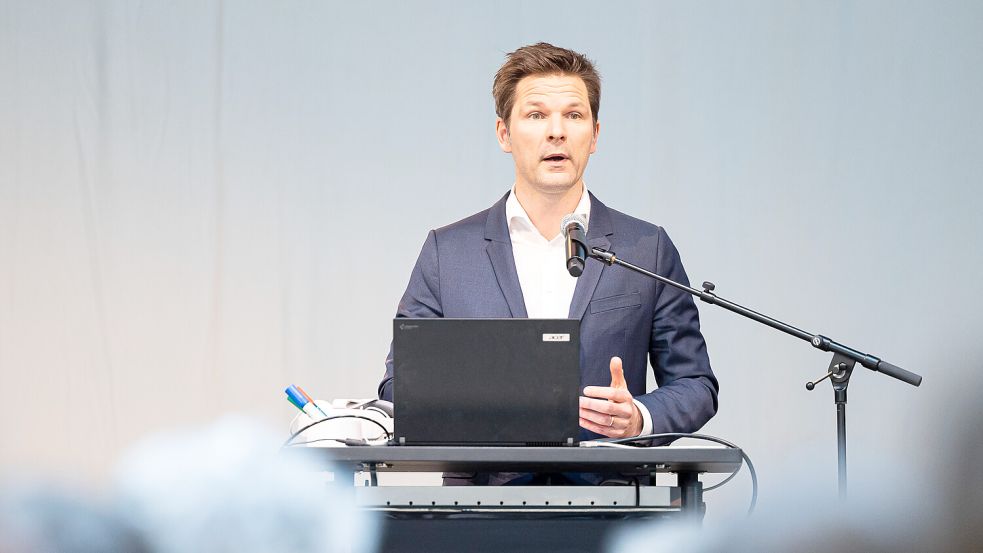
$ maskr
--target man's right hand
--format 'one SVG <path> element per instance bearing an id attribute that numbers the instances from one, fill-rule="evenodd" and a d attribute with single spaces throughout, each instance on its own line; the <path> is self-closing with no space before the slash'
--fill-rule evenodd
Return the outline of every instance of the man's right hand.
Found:
<path id="1" fill-rule="evenodd" d="M 643 426 L 642 416 L 634 402 L 634 398 L 629 391 L 623 373 L 622 360 L 618 357 L 612 357 L 610 362 L 611 382 L 610 387 L 590 386 L 585 387 L 584 394 L 580 399 L 580 426 L 595 433 L 614 438 L 624 438 L 638 436 Z"/>

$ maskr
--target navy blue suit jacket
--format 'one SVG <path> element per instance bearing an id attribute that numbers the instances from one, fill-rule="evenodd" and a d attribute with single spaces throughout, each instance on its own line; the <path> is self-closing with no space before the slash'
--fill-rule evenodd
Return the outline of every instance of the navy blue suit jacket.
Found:
<path id="1" fill-rule="evenodd" d="M 578 280 L 568 316 L 581 321 L 581 386 L 610 386 L 610 357 L 621 356 L 627 384 L 632 395 L 649 409 L 655 432 L 695 432 L 716 413 L 718 384 L 711 370 L 695 302 L 690 295 L 622 267 L 608 266 L 596 260 L 588 260 L 583 274 Z M 491 208 L 429 233 L 397 311 L 397 317 L 522 318 L 527 316 L 513 256 L 505 212 L 506 195 Z M 615 251 L 620 258 L 684 284 L 689 284 L 678 253 L 665 231 L 660 227 L 608 208 L 592 195 L 587 237 L 589 245 Z M 392 401 L 393 379 L 392 352 L 390 348 L 385 376 L 379 386 L 379 398 Z M 645 389 L 648 359 L 653 368 L 658 388 L 650 392 Z M 596 439 L 599 435 L 581 429 L 581 440 Z"/>

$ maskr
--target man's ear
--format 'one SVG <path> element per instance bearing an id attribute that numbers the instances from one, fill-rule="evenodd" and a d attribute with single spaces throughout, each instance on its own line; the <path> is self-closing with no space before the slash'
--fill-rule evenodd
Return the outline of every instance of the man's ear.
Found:
<path id="1" fill-rule="evenodd" d="M 496 134 L 501 150 L 506 153 L 511 153 L 511 144 L 509 130 L 504 120 L 500 116 L 496 120 Z"/>
<path id="2" fill-rule="evenodd" d="M 599 134 L 600 126 L 599 122 L 594 124 L 595 126 L 591 143 L 590 152 L 592 154 L 596 152 L 598 136 Z"/>

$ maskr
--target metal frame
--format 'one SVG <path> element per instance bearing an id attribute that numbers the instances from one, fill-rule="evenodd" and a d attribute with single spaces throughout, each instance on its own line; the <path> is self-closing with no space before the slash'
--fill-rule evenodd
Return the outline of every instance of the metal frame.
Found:
<path id="1" fill-rule="evenodd" d="M 377 447 L 319 447 L 297 448 L 300 453 L 314 457 L 329 470 L 351 473 L 351 478 L 336 478 L 337 483 L 354 486 L 356 472 L 368 472 L 372 486 L 359 487 L 356 497 L 361 507 L 383 510 L 442 511 L 448 510 L 481 512 L 547 510 L 558 513 L 575 509 L 596 512 L 639 510 L 657 511 L 678 510 L 685 516 L 702 519 L 705 509 L 702 484 L 699 479 L 700 473 L 732 473 L 741 467 L 741 450 L 732 448 L 691 448 L 669 447 L 638 448 L 578 447 L 463 447 L 381 446 Z M 657 473 L 677 473 L 678 487 L 635 486 L 539 487 L 420 487 L 376 486 L 377 472 L 445 472 L 491 471 L 552 472 L 617 472 L 630 477 L 635 475 L 643 483 L 654 483 Z"/>

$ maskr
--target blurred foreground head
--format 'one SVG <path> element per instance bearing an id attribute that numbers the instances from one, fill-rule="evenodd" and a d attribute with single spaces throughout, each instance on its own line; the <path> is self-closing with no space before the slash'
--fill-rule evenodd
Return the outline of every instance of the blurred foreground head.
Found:
<path id="1" fill-rule="evenodd" d="M 8 482 L 0 488 L 0 553 L 135 553 L 147 551 L 138 533 L 109 505 L 89 496 L 47 483 L 23 482 Z"/>
<path id="2" fill-rule="evenodd" d="M 283 456 L 278 453 L 281 436 L 251 420 L 228 416 L 207 428 L 158 435 L 139 443 L 125 455 L 118 466 L 116 491 L 118 508 L 145 539 L 151 551 L 163 553 L 198 551 L 247 553 L 274 552 L 374 551 L 377 532 L 372 520 L 354 508 L 351 487 L 328 486 L 321 471 L 325 470 L 295 456 Z"/>

